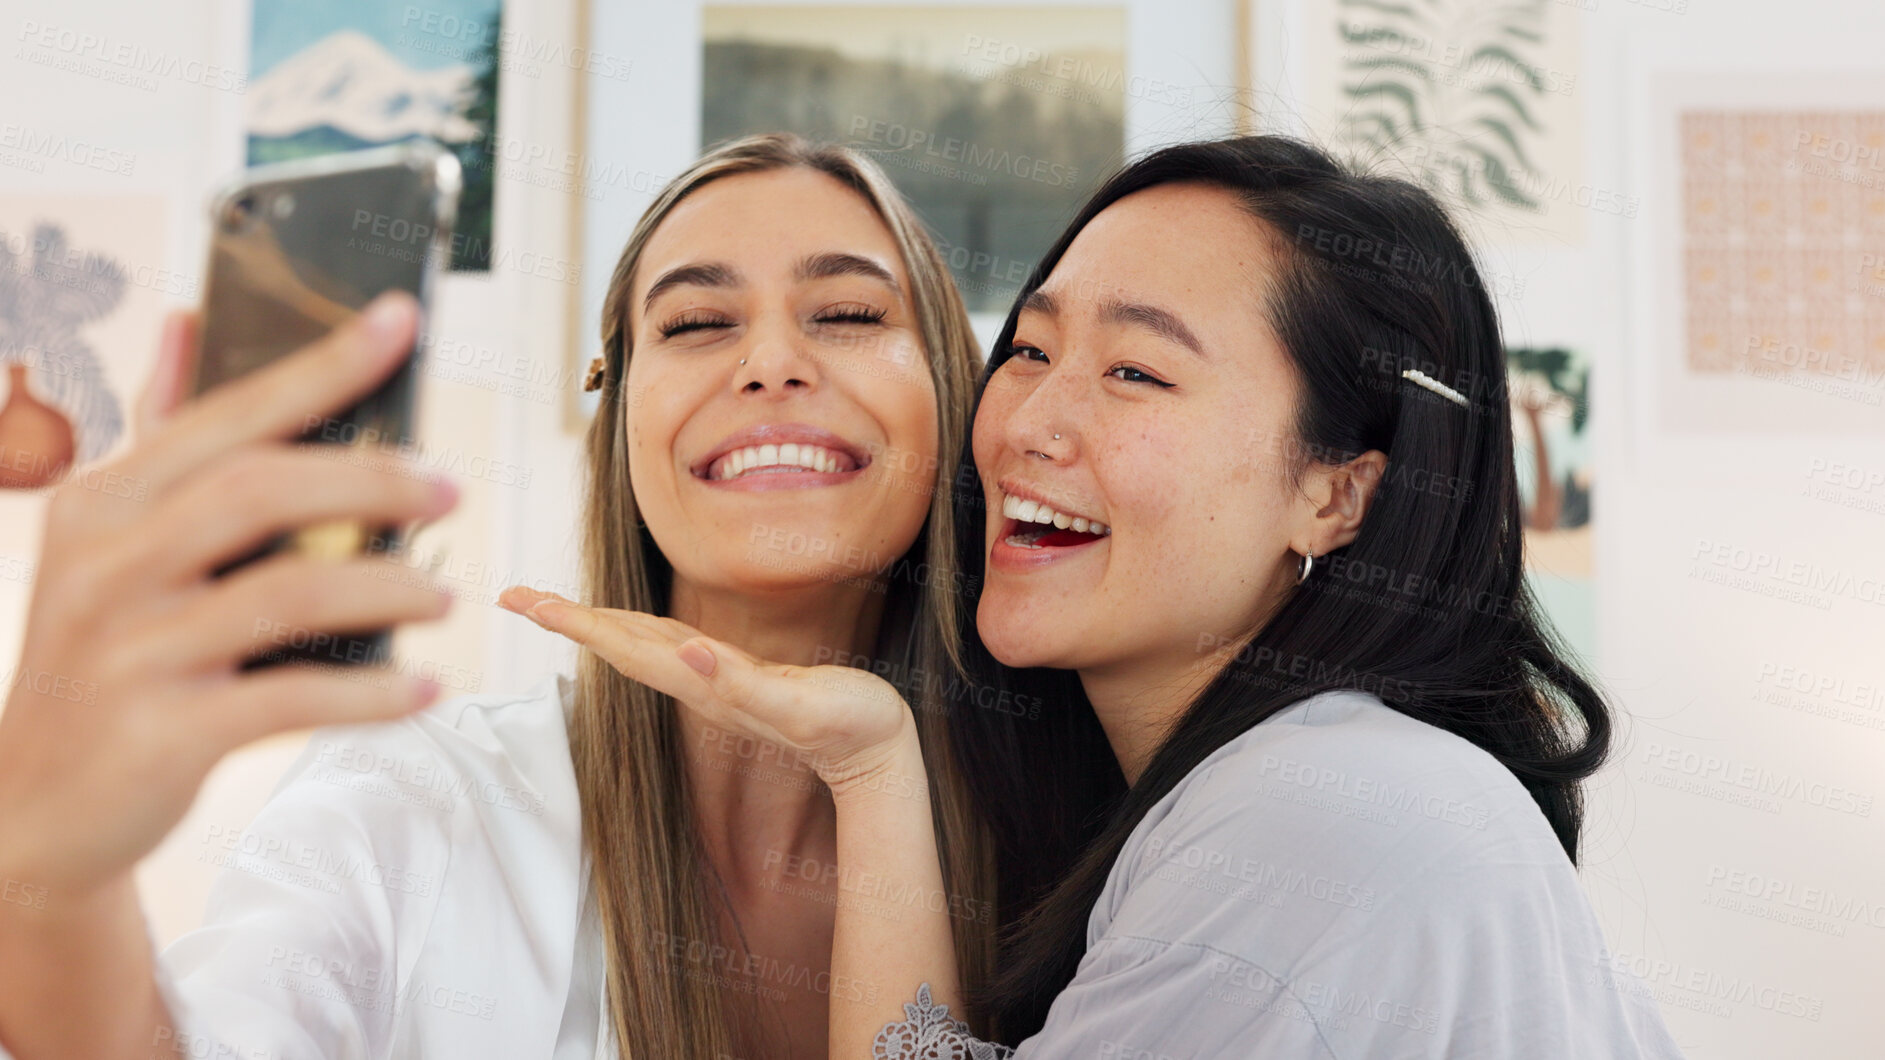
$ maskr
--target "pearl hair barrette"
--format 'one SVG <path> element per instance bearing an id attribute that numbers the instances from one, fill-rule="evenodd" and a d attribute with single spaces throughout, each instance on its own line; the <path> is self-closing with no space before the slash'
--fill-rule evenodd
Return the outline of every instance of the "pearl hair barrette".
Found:
<path id="1" fill-rule="evenodd" d="M 1402 372 L 1402 377 L 1463 407 L 1468 407 L 1468 401 L 1464 395 L 1416 369 L 1407 369 Z"/>

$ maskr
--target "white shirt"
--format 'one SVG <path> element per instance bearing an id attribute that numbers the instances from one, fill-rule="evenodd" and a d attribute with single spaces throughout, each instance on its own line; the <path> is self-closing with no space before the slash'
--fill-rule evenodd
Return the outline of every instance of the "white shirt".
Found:
<path id="1" fill-rule="evenodd" d="M 178 1024 L 180 1055 L 281 1060 L 404 1057 L 589 1059 L 615 1055 L 603 1008 L 603 952 L 580 841 L 579 804 L 567 738 L 569 681 L 557 676 L 520 695 L 455 697 L 397 722 L 319 730 L 241 840 L 233 842 L 210 896 L 206 923 L 169 946 L 159 958 L 159 984 Z"/>
<path id="2" fill-rule="evenodd" d="M 1675 1060 L 1681 1056 L 1648 990 L 1613 960 L 1571 864 L 1539 808 L 1513 774 L 1471 742 L 1400 713 L 1362 692 L 1330 692 L 1297 703 L 1220 747 L 1156 804 L 1130 835 L 1089 917 L 1085 953 L 1069 986 L 1053 1001 L 1043 1028 L 1013 1051 L 1013 1060 L 1199 1060 L 1229 1057 L 1284 1060 Z M 950 1017 L 914 1004 L 902 1040 L 950 1041 L 931 1055 L 953 1058 L 1008 1055 L 954 1032 Z"/>

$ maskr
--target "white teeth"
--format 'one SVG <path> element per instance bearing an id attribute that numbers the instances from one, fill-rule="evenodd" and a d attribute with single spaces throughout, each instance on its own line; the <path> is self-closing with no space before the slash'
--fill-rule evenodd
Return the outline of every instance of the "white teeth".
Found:
<path id="1" fill-rule="evenodd" d="M 835 472 L 841 469 L 843 462 L 835 452 L 822 447 L 806 443 L 786 443 L 779 445 L 762 445 L 745 447 L 728 453 L 717 461 L 711 477 L 722 481 L 732 479 L 757 469 L 780 468 L 799 468 L 815 472 Z"/>
<path id="2" fill-rule="evenodd" d="M 1037 501 L 1004 494 L 1001 507 L 1003 516 L 1021 523 L 1032 523 L 1052 526 L 1059 529 L 1071 528 L 1077 532 L 1106 536 L 1111 534 L 1110 526 L 1097 521 L 1060 512 Z M 1031 543 L 1040 536 L 1039 532 L 1021 531 L 1006 540 L 1018 547 L 1040 547 Z"/>

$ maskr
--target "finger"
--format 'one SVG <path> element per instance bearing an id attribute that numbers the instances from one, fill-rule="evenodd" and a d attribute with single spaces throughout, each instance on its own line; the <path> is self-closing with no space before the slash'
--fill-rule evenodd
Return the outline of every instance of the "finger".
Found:
<path id="1" fill-rule="evenodd" d="M 520 584 L 511 586 L 502 591 L 497 601 L 500 607 L 521 615 L 526 615 L 532 606 L 544 600 L 554 600 L 578 606 L 577 602 L 557 594 L 540 590 Z"/>
<path id="2" fill-rule="evenodd" d="M 276 733 L 329 725 L 387 721 L 405 717 L 436 700 L 441 688 L 434 682 L 367 666 L 344 672 L 311 666 L 288 665 L 249 673 L 218 683 L 192 707 L 190 720 L 203 734 L 205 746 L 221 753 Z"/>
<path id="3" fill-rule="evenodd" d="M 388 628 L 404 622 L 437 620 L 449 612 L 452 596 L 409 567 L 383 558 L 336 563 L 283 553 L 237 570 L 171 613 L 149 618 L 150 634 L 126 639 L 148 656 L 138 661 L 153 672 L 195 673 L 227 666 L 247 657 L 271 653 L 310 652 L 320 661 L 335 665 L 355 665 L 368 660 L 345 656 L 346 642 L 334 636 Z"/>
<path id="4" fill-rule="evenodd" d="M 451 481 L 423 475 L 408 461 L 384 459 L 365 465 L 352 462 L 366 458 L 356 451 L 309 445 L 253 447 L 230 456 L 160 498 L 137 542 L 128 549 L 131 565 L 122 576 L 145 584 L 170 584 L 200 578 L 224 564 L 239 559 L 285 532 L 341 521 L 378 528 L 441 515 L 456 507 L 458 493 Z"/>
<path id="5" fill-rule="evenodd" d="M 375 300 L 365 311 L 308 347 L 184 403 L 150 441 L 126 460 L 126 473 L 148 482 L 155 493 L 189 474 L 224 451 L 262 440 L 292 438 L 305 432 L 312 420 L 350 406 L 389 376 L 411 351 L 418 315 L 417 302 L 405 292 L 391 292 Z"/>
<path id="6" fill-rule="evenodd" d="M 133 437 L 139 441 L 149 438 L 182 400 L 187 383 L 193 374 L 196 356 L 198 318 L 194 312 L 177 309 L 166 315 L 151 373 L 137 399 Z"/>
<path id="7" fill-rule="evenodd" d="M 705 682 L 711 695 L 700 701 L 732 708 L 708 713 L 724 725 L 732 721 L 751 734 L 781 746 L 803 748 L 801 738 L 787 735 L 786 730 L 808 720 L 798 705 L 803 685 L 813 679 L 812 672 L 802 668 L 763 663 L 722 641 L 698 633 L 673 648 L 674 657 Z"/>
<path id="8" fill-rule="evenodd" d="M 708 686 L 705 678 L 676 655 L 671 634 L 653 623 L 623 620 L 620 616 L 635 614 L 631 612 L 607 612 L 557 600 L 543 600 L 531 607 L 526 614 L 542 627 L 564 636 L 598 655 L 626 676 L 679 700 L 698 699 Z"/>
<path id="9" fill-rule="evenodd" d="M 597 607 L 587 609 L 611 621 L 627 623 L 639 631 L 666 642 L 672 646 L 692 637 L 700 635 L 699 631 L 677 620 L 651 614 L 622 609 Z M 503 591 L 498 599 L 499 606 L 535 621 L 537 616 L 531 612 L 539 603 L 549 603 L 580 607 L 586 606 L 559 594 L 521 585 L 514 585 Z"/>

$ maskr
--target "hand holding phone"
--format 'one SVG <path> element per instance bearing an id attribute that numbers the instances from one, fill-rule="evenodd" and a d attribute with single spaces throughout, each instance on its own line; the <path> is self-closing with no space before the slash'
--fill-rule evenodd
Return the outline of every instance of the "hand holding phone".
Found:
<path id="1" fill-rule="evenodd" d="M 390 147 L 257 167 L 218 196 L 212 208 L 213 233 L 205 294 L 205 314 L 192 391 L 200 394 L 272 363 L 347 322 L 370 300 L 389 291 L 404 291 L 425 302 L 440 263 L 448 258 L 460 179 L 456 157 L 425 140 Z M 379 386 L 347 409 L 308 417 L 301 439 L 335 459 L 374 464 L 404 452 L 411 443 L 417 372 L 410 357 Z M 259 545 L 253 554 L 233 558 L 223 574 L 281 550 L 337 560 L 400 548 L 400 528 L 348 519 L 292 528 Z M 299 661 L 345 666 L 382 662 L 389 656 L 390 630 L 314 631 L 265 646 L 244 663 L 250 668 Z"/>
<path id="2" fill-rule="evenodd" d="M 287 528 L 342 519 L 394 524 L 440 516 L 456 503 L 453 488 L 407 467 L 390 472 L 321 458 L 294 442 L 309 415 L 326 416 L 358 402 L 403 366 L 417 327 L 417 305 L 398 293 L 315 344 L 172 410 L 174 387 L 163 387 L 144 408 L 156 428 L 96 474 L 69 481 L 52 493 L 25 634 L 0 719 L 0 873 L 14 901 L 0 919 L 0 1040 L 19 1056 L 125 1056 L 149 1043 L 151 1021 L 166 1019 L 152 990 L 151 950 L 131 871 L 187 811 L 209 769 L 231 750 L 254 739 L 289 730 L 400 718 L 437 697 L 435 683 L 391 673 L 292 664 L 244 674 L 238 664 L 254 651 L 257 628 L 364 630 L 442 617 L 451 595 L 380 556 L 335 562 L 284 551 L 219 578 L 213 572 Z M 180 314 L 167 326 L 154 380 L 183 378 L 193 348 L 191 315 Z M 134 484 L 134 490 L 97 488 L 102 482 Z"/>

